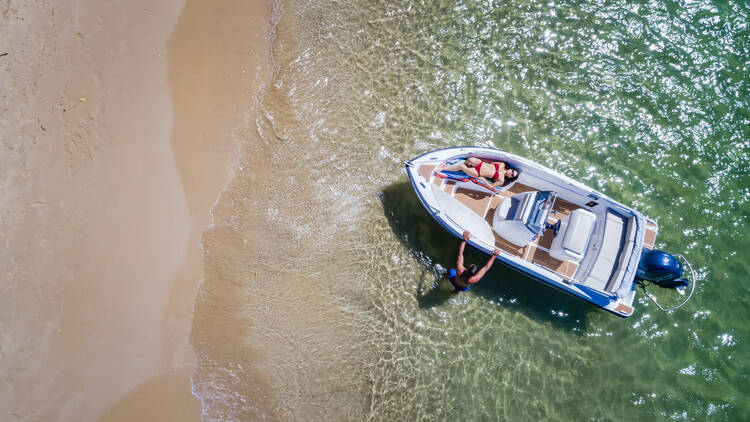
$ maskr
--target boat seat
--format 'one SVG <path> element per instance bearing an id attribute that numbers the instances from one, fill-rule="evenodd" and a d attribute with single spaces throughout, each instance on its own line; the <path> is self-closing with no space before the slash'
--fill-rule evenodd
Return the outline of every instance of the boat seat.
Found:
<path id="1" fill-rule="evenodd" d="M 576 209 L 566 218 L 561 220 L 559 232 L 553 241 L 549 251 L 549 255 L 556 259 L 563 261 L 572 261 L 577 262 L 581 260 L 584 256 L 589 243 L 596 219 L 594 214 L 584 209 Z"/>
<path id="2" fill-rule="evenodd" d="M 635 215 L 632 217 L 628 218 L 625 233 L 624 247 L 619 259 L 618 264 L 613 276 L 608 282 L 605 288 L 608 291 L 614 291 L 618 289 L 624 276 L 627 266 L 632 254 L 635 244 L 635 238 L 637 226 Z"/>
<path id="3" fill-rule="evenodd" d="M 492 227 L 499 236 L 513 244 L 520 247 L 524 247 L 530 243 L 534 237 L 530 230 L 526 228 L 524 223 L 532 211 L 534 200 L 533 192 L 525 192 L 503 199 L 497 208 L 493 217 L 493 223 Z"/>
<path id="4" fill-rule="evenodd" d="M 612 212 L 607 211 L 603 236 L 599 252 L 585 281 L 585 283 L 600 290 L 604 290 L 615 273 L 615 266 L 619 263 L 618 256 L 624 245 L 625 237 L 627 235 L 624 231 L 627 223 L 626 219 Z M 635 231 L 633 227 L 632 232 L 633 239 L 635 235 Z"/>

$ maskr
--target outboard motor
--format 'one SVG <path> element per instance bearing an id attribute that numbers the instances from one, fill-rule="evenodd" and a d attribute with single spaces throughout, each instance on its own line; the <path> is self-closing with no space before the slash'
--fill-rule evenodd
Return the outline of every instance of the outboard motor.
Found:
<path id="1" fill-rule="evenodd" d="M 645 295 L 657 305 L 663 311 L 670 312 L 684 305 L 690 298 L 695 288 L 695 274 L 689 262 L 681 255 L 674 256 L 661 250 L 643 250 L 636 273 L 636 282 L 643 290 Z M 646 291 L 646 286 L 651 283 L 660 287 L 676 289 L 682 296 L 687 285 L 691 285 L 690 293 L 684 301 L 676 307 L 665 309 L 657 302 L 655 298 Z M 682 277 L 683 271 L 683 266 L 678 257 L 685 261 L 691 274 L 691 281 Z"/>
<path id="2" fill-rule="evenodd" d="M 660 287 L 667 288 L 683 288 L 690 284 L 688 280 L 681 278 L 683 271 L 683 264 L 670 254 L 660 250 L 649 250 L 644 252 L 641 256 L 636 274 L 637 279 L 645 281 L 649 281 Z"/>

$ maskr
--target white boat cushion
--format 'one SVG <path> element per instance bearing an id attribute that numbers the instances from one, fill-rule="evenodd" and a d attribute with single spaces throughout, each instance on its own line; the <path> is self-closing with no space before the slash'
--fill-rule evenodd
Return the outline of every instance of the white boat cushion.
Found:
<path id="1" fill-rule="evenodd" d="M 634 216 L 633 216 L 628 219 L 627 223 L 626 236 L 626 242 L 634 242 L 637 229 L 636 217 Z"/>
<path id="2" fill-rule="evenodd" d="M 603 237 L 599 253 L 591 271 L 586 279 L 586 283 L 596 288 L 603 290 L 610 278 L 617 263 L 618 253 L 623 241 L 623 233 L 624 219 L 608 210 L 607 214 Z"/>
<path id="3" fill-rule="evenodd" d="M 524 222 L 530 213 L 534 204 L 533 200 L 534 196 L 532 192 L 517 194 L 511 197 L 503 199 L 494 214 L 492 227 L 499 236 L 517 246 L 523 247 L 529 244 L 534 238 L 534 234 L 525 226 Z"/>
<path id="4" fill-rule="evenodd" d="M 561 222 L 561 227 L 550 248 L 550 255 L 556 259 L 563 260 L 580 261 L 584 256 L 593 230 L 596 217 L 593 213 L 583 209 L 576 209 L 569 216 Z"/>
<path id="5" fill-rule="evenodd" d="M 519 206 L 520 201 L 512 197 L 503 199 L 502 200 L 496 210 L 492 221 L 510 220 L 514 219 L 514 218 L 517 213 Z"/>
<path id="6" fill-rule="evenodd" d="M 629 218 L 628 217 L 625 238 L 625 243 L 617 265 L 617 268 L 614 275 L 608 284 L 607 290 L 614 291 L 618 289 L 622 281 L 629 261 L 635 246 L 635 238 L 637 226 L 636 217 L 634 216 Z"/>

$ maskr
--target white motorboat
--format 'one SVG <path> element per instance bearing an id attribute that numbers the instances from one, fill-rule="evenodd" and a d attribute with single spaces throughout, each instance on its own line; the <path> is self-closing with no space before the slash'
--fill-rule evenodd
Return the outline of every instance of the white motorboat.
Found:
<path id="1" fill-rule="evenodd" d="M 479 147 L 456 147 L 429 152 L 406 162 L 406 169 L 414 189 L 425 208 L 443 228 L 460 239 L 466 229 L 471 233 L 469 244 L 489 255 L 495 248 L 500 251 L 497 259 L 528 276 L 587 301 L 621 317 L 629 317 L 634 311 L 635 286 L 642 280 L 663 281 L 663 286 L 684 288 L 689 281 L 680 279 L 683 266 L 670 255 L 660 251 L 650 258 L 651 266 L 639 265 L 643 252 L 653 249 L 658 230 L 656 221 L 562 174 L 513 154 L 501 150 Z M 494 189 L 483 178 L 472 178 L 463 173 L 445 171 L 446 166 L 468 158 L 477 157 L 488 163 L 501 161 L 518 170 L 518 179 L 506 186 Z"/>

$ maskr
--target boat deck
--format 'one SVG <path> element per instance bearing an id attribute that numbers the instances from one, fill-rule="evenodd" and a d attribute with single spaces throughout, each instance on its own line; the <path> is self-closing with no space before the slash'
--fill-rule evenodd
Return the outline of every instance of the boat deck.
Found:
<path id="1" fill-rule="evenodd" d="M 502 200 L 513 195 L 535 189 L 517 182 L 507 190 L 494 195 L 476 190 L 459 187 L 456 182 L 432 175 L 435 166 L 423 165 L 418 168 L 418 173 L 427 181 L 435 185 L 477 214 L 491 225 L 495 211 Z M 545 268 L 555 273 L 566 280 L 572 280 L 575 273 L 578 268 L 578 263 L 571 261 L 560 261 L 550 256 L 549 251 L 554 236 L 552 230 L 546 230 L 542 236 L 524 247 L 519 247 L 507 241 L 492 231 L 495 238 L 495 247 L 511 255 Z M 559 219 L 568 216 L 576 209 L 582 207 L 558 197 L 555 201 L 548 223 L 553 224 Z M 644 247 L 653 248 L 658 228 L 654 222 L 647 220 L 646 232 L 644 242 Z"/>

